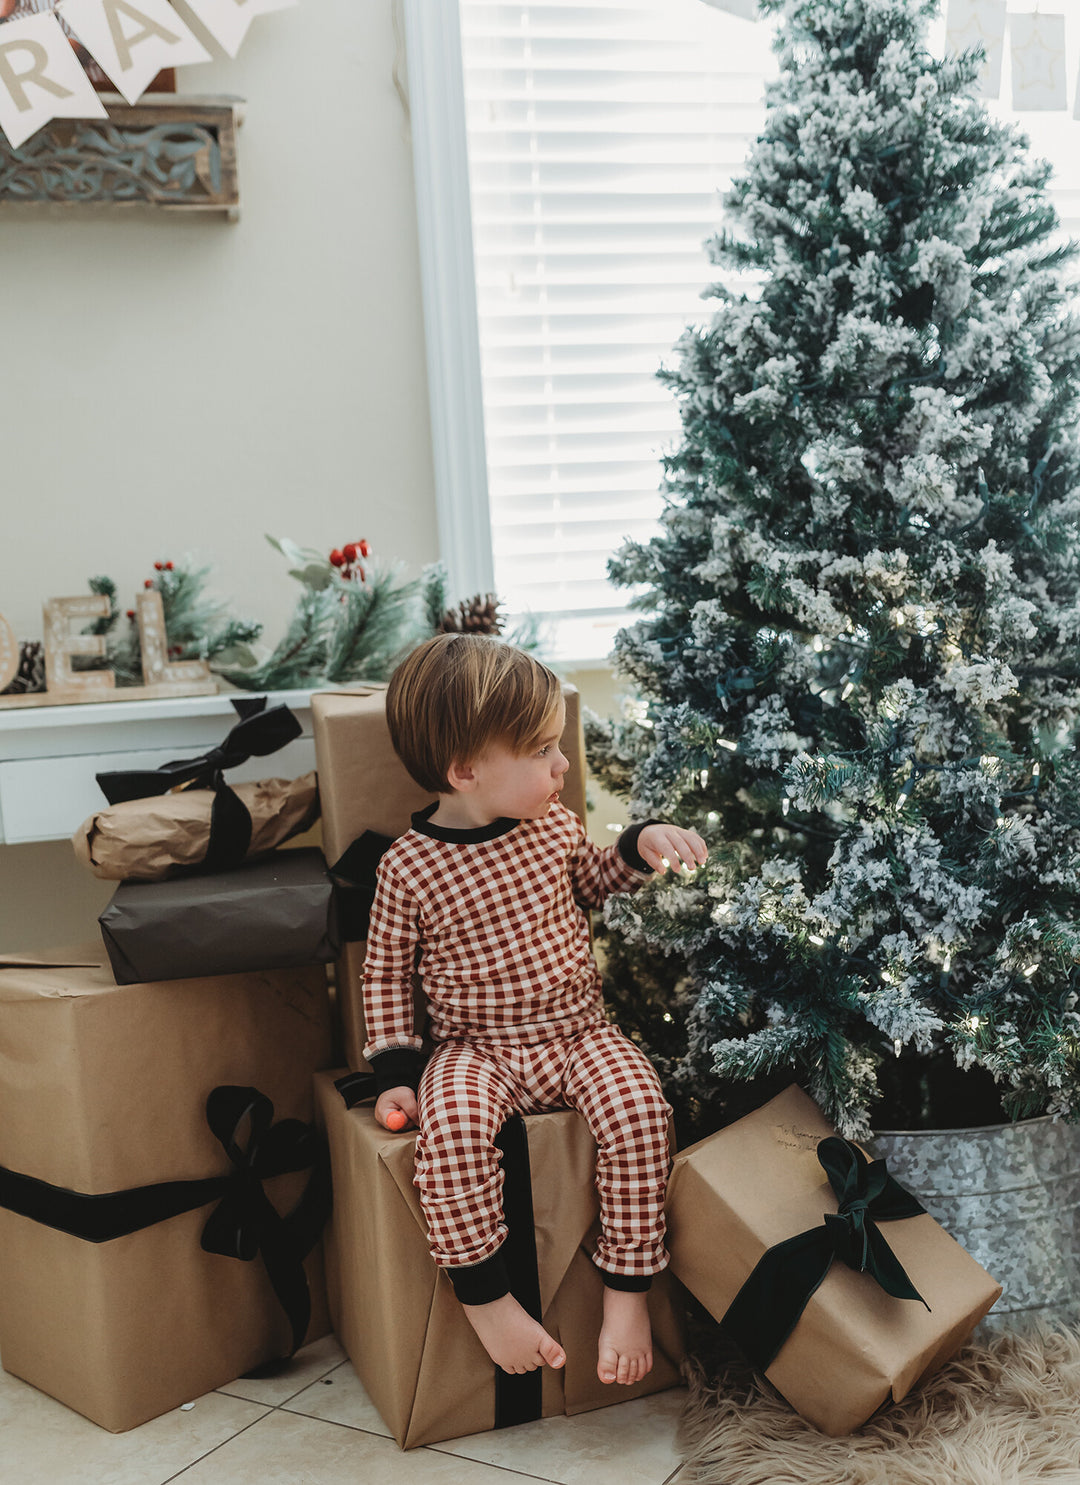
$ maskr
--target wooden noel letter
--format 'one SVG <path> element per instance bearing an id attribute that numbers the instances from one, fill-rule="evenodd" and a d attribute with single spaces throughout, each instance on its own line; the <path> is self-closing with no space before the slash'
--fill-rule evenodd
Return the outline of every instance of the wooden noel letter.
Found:
<path id="1" fill-rule="evenodd" d="M 145 589 L 136 596 L 136 609 L 140 640 L 143 679 L 146 686 L 154 686 L 157 694 L 166 694 L 166 688 L 171 688 L 178 694 L 214 693 L 217 688 L 207 661 L 168 661 L 167 640 L 161 594 L 155 589 Z"/>
<path id="2" fill-rule="evenodd" d="M 80 618 L 108 617 L 110 610 L 109 600 L 102 594 L 47 599 L 43 608 L 46 688 L 51 693 L 66 693 L 73 700 L 109 699 L 115 688 L 115 673 L 106 669 L 75 672 L 70 664 L 72 655 L 89 656 L 104 656 L 106 652 L 105 640 L 101 635 L 71 634 L 68 629 L 69 620 Z"/>

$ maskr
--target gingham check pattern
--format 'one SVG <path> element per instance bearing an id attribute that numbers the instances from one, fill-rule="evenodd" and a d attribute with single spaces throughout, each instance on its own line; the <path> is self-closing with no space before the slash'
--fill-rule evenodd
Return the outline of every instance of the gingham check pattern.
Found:
<path id="1" fill-rule="evenodd" d="M 600 907 L 610 893 L 638 888 L 650 875 L 628 866 L 615 845 L 602 849 L 589 840 L 577 815 L 556 802 L 546 817 L 522 821 L 494 839 L 477 842 L 442 841 L 412 828 L 389 848 L 379 864 L 364 970 L 365 1058 L 394 1047 L 422 1047 L 414 1026 L 413 977 L 418 955 L 434 1041 L 471 1036 L 526 1042 L 571 1035 L 602 1018 L 601 978 L 591 952 L 585 907 Z"/>
<path id="2" fill-rule="evenodd" d="M 432 1257 L 445 1267 L 471 1266 L 495 1254 L 506 1238 L 501 1198 L 503 1175 L 493 1140 L 509 1113 L 571 1107 L 582 1113 L 597 1143 L 596 1174 L 602 1230 L 593 1259 L 601 1269 L 620 1276 L 643 1277 L 660 1272 L 669 1262 L 664 1245 L 664 1197 L 669 1164 L 668 1126 L 670 1113 L 653 1068 L 639 1049 L 611 1024 L 601 1023 L 570 1037 L 531 1043 L 454 1040 L 438 1048 L 421 1077 L 415 1178 L 428 1224 Z"/>

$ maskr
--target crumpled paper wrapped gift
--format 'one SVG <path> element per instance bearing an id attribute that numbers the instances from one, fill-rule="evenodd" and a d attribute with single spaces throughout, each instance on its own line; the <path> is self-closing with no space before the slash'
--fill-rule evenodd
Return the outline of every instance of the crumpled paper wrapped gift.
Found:
<path id="1" fill-rule="evenodd" d="M 110 880 L 161 881 L 180 868 L 198 867 L 205 859 L 210 839 L 211 815 L 216 795 L 211 788 L 191 788 L 105 806 L 88 817 L 71 838 L 76 857 L 98 877 Z M 291 780 L 272 778 L 229 786 L 251 815 L 252 826 L 248 857 L 263 854 L 310 827 L 319 817 L 319 792 L 315 771 Z"/>

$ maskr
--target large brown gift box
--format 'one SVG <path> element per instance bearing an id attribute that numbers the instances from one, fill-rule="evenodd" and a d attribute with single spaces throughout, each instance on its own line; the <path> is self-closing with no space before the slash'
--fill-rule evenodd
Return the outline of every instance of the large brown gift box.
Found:
<path id="1" fill-rule="evenodd" d="M 101 879 L 160 881 L 178 869 L 200 865 L 207 854 L 215 792 L 208 788 L 191 788 L 104 806 L 86 819 L 71 838 L 76 858 Z M 251 815 L 252 831 L 246 855 L 251 858 L 272 849 L 310 827 L 319 816 L 317 776 L 312 772 L 295 779 L 272 778 L 229 786 Z"/>
<path id="2" fill-rule="evenodd" d="M 323 966 L 117 987 L 99 944 L 32 958 L 0 960 L 0 1197 L 25 1211 L 23 1177 L 61 1189 L 60 1197 L 121 1192 L 164 1182 L 206 1181 L 238 1170 L 206 1121 L 211 1091 L 230 1084 L 244 1094 L 255 1088 L 272 1102 L 275 1127 L 260 1145 L 281 1148 L 277 1120 L 312 1121 L 312 1075 L 330 1060 L 329 1010 Z M 262 1255 L 246 1262 L 201 1247 L 208 1219 L 227 1224 L 229 1203 L 219 1192 L 206 1194 L 202 1205 L 106 1241 L 89 1241 L 0 1205 L 0 1353 L 5 1368 L 112 1431 L 129 1429 L 290 1352 L 294 1330 L 275 1294 Z M 287 1158 L 262 1185 L 268 1199 L 286 1217 L 302 1202 L 313 1171 Z M 312 1308 L 307 1340 L 328 1332 L 320 1244 L 305 1263 Z M 231 1182 L 232 1202 L 243 1208 L 246 1180 Z M 237 1126 L 238 1145 L 245 1146 L 256 1115 Z M 99 1203 L 93 1216 L 107 1218 L 113 1203 Z"/>
<path id="3" fill-rule="evenodd" d="M 891 1296 L 870 1276 L 835 1260 L 764 1375 L 801 1415 L 829 1435 L 843 1435 L 863 1424 L 889 1397 L 899 1401 L 919 1382 L 954 1355 L 1002 1292 L 1001 1287 L 926 1213 L 879 1223 L 879 1231 L 926 1304 Z M 667 1205 L 672 1271 L 719 1322 L 767 1249 L 822 1224 L 824 1214 L 837 1214 L 838 1201 L 818 1159 L 818 1144 L 835 1133 L 815 1103 L 794 1085 L 761 1108 L 676 1155 Z"/>
<path id="4" fill-rule="evenodd" d="M 392 746 L 385 718 L 385 687 L 367 686 L 348 691 L 315 693 L 311 699 L 313 726 L 322 809 L 323 842 L 327 862 L 333 867 L 366 831 L 394 839 L 409 829 L 412 814 L 430 804 L 434 798 L 411 779 Z M 362 969 L 366 945 L 362 939 L 345 944 L 337 963 L 337 981 L 346 1059 L 352 1069 L 366 1070 L 369 1066 L 361 1054 L 366 1041 L 362 1005 Z M 565 684 L 566 724 L 560 746 L 571 764 L 560 792 L 563 803 L 585 820 L 585 770 L 583 731 L 577 690 Z M 423 996 L 417 985 L 418 1026 L 422 1028 Z"/>
<path id="5" fill-rule="evenodd" d="M 654 1368 L 646 1379 L 632 1386 L 604 1385 L 595 1374 L 604 1285 L 590 1258 L 598 1211 L 594 1185 L 595 1146 L 581 1117 L 567 1110 L 525 1118 L 543 1324 L 568 1353 L 565 1367 L 506 1379 L 488 1358 L 465 1317 L 449 1281 L 429 1257 L 425 1222 L 413 1182 L 415 1133 L 392 1134 L 376 1125 L 371 1107 L 346 1108 L 330 1074 L 316 1077 L 317 1103 L 329 1140 L 334 1177 L 334 1213 L 326 1237 L 327 1281 L 334 1327 L 369 1395 L 401 1447 L 408 1448 L 488 1430 L 509 1419 L 523 1421 L 499 1389 L 539 1381 L 539 1395 L 524 1416 L 572 1415 L 679 1385 L 682 1338 L 674 1289 L 666 1272 L 654 1280 L 649 1299 L 654 1335 Z"/>

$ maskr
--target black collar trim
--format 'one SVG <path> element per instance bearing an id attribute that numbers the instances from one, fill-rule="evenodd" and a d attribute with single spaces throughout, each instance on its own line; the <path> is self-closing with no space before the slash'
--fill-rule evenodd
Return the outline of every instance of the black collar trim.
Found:
<path id="1" fill-rule="evenodd" d="M 468 829 L 455 829 L 431 823 L 430 816 L 436 812 L 438 806 L 437 802 L 412 815 L 411 819 L 412 827 L 419 833 L 440 841 L 455 843 L 475 843 L 487 841 L 509 833 L 520 824 L 520 820 L 507 817 L 500 817 L 487 825 Z"/>

